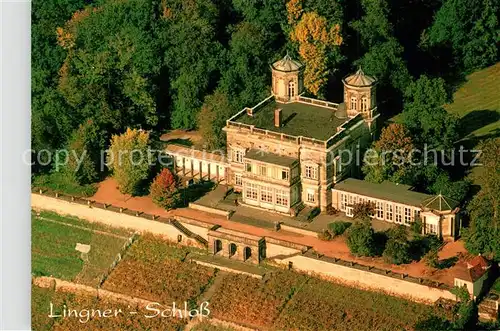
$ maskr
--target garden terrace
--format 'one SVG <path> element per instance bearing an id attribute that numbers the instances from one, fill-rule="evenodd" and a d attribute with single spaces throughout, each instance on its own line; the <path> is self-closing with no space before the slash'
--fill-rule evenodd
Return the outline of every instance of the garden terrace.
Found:
<path id="1" fill-rule="evenodd" d="M 230 120 L 234 122 L 253 126 L 257 128 L 296 137 L 302 136 L 324 141 L 327 140 L 338 132 L 338 129 L 347 119 L 340 119 L 335 116 L 335 108 L 317 105 L 310 103 L 299 102 L 279 103 L 273 100 L 270 100 L 258 109 L 253 110 L 253 116 L 249 116 L 246 112 L 241 112 Z M 282 109 L 282 114 L 283 122 L 280 128 L 274 127 L 274 110 L 278 108 Z"/>

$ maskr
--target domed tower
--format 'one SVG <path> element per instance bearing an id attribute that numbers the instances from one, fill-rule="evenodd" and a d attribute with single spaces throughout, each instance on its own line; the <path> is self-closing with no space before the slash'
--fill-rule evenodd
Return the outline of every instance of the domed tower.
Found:
<path id="1" fill-rule="evenodd" d="M 376 110 L 376 91 L 375 87 L 378 81 L 373 77 L 364 74 L 364 73 L 360 67 L 355 74 L 348 76 L 343 79 L 344 89 L 344 101 L 348 116 L 353 117 L 360 113 L 362 113 L 365 118 L 369 120 L 375 115 L 373 110 Z"/>
<path id="2" fill-rule="evenodd" d="M 287 53 L 284 58 L 275 62 L 271 65 L 272 73 L 272 92 L 275 96 L 277 100 L 287 102 L 296 99 L 297 96 L 303 92 L 303 72 L 304 66 L 299 62 L 292 59 Z"/>

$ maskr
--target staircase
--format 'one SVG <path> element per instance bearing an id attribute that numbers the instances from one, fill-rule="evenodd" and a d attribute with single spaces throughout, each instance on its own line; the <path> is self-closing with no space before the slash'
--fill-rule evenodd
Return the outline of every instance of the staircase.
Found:
<path id="1" fill-rule="evenodd" d="M 171 224 L 178 230 L 183 233 L 188 237 L 194 239 L 201 244 L 206 247 L 208 247 L 208 241 L 199 235 L 194 233 L 188 229 L 178 221 L 175 219 L 169 219 L 170 224 Z"/>

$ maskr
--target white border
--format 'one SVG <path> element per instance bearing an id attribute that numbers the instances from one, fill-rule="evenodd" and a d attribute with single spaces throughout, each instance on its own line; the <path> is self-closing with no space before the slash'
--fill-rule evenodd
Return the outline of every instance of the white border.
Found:
<path id="1" fill-rule="evenodd" d="M 30 237 L 31 233 L 30 220 L 30 166 L 24 163 L 22 159 L 23 151 L 30 149 L 30 116 L 31 94 L 30 76 L 31 66 L 31 43 L 30 39 L 31 5 L 30 1 L 11 1 L 0 0 L 0 17 L 1 23 L 0 52 L 0 77 L 1 123 L 0 140 L 1 144 L 0 157 L 0 197 L 1 235 L 0 270 L 1 274 L 0 291 L 0 330 L 31 330 L 30 298 L 31 282 Z"/>

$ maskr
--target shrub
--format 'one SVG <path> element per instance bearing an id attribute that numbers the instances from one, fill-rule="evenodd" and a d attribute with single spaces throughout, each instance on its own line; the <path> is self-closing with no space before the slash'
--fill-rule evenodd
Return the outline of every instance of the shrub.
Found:
<path id="1" fill-rule="evenodd" d="M 406 230 L 403 226 L 399 226 L 389 231 L 389 238 L 386 244 L 385 248 L 383 252 L 383 256 L 384 260 L 388 263 L 395 264 L 405 264 L 411 262 L 410 243 L 407 238 Z"/>
<path id="2" fill-rule="evenodd" d="M 178 200 L 178 183 L 176 178 L 168 168 L 165 168 L 156 176 L 151 185 L 150 190 L 151 197 L 154 203 L 163 208 L 169 209 L 175 206 Z"/>
<path id="3" fill-rule="evenodd" d="M 353 209 L 353 214 L 354 218 L 364 220 L 369 220 L 371 215 L 373 215 L 375 210 L 375 204 L 372 202 L 361 202 L 363 203 L 358 203 L 354 204 Z"/>
<path id="4" fill-rule="evenodd" d="M 111 141 L 111 145 L 107 155 L 109 167 L 113 172 L 113 176 L 117 181 L 121 193 L 134 195 L 140 192 L 141 184 L 148 178 L 149 172 L 148 156 L 149 136 L 147 132 L 134 129 L 127 129 L 127 131 L 121 135 L 114 135 Z"/>
<path id="5" fill-rule="evenodd" d="M 331 215 L 329 216 L 336 215 L 338 212 L 339 211 L 332 206 L 333 205 L 328 205 L 326 208 L 327 215 Z"/>
<path id="6" fill-rule="evenodd" d="M 327 230 L 323 230 L 322 232 L 318 234 L 318 239 L 325 241 L 328 241 L 332 239 L 332 234 Z"/>
<path id="7" fill-rule="evenodd" d="M 438 268 L 439 264 L 438 253 L 437 249 L 431 249 L 425 254 L 424 258 L 423 258 L 426 265 L 433 268 Z"/>
<path id="8" fill-rule="evenodd" d="M 374 232 L 371 227 L 369 222 L 358 222 L 353 225 L 347 230 L 347 244 L 352 254 L 358 256 L 371 256 L 375 255 L 376 248 L 374 238 Z"/>
<path id="9" fill-rule="evenodd" d="M 313 219 L 315 217 L 319 215 L 321 211 L 320 208 L 316 207 L 313 209 L 312 209 L 308 215 L 307 220 L 309 221 Z"/>
<path id="10" fill-rule="evenodd" d="M 412 232 L 418 235 L 422 234 L 422 222 L 420 218 L 416 218 L 414 222 L 410 224 L 412 225 L 410 227 L 412 231 Z"/>
<path id="11" fill-rule="evenodd" d="M 350 222 L 338 221 L 340 222 L 333 222 L 328 224 L 328 228 L 332 235 L 335 236 L 341 235 L 353 224 Z"/>

